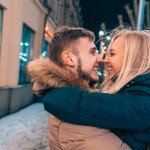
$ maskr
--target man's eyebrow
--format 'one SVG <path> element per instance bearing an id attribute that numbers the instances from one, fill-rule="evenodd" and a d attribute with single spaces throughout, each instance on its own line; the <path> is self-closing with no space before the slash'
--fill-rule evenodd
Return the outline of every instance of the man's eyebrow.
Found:
<path id="1" fill-rule="evenodd" d="M 97 47 L 95 46 L 91 48 L 89 49 L 91 50 L 97 50 Z"/>

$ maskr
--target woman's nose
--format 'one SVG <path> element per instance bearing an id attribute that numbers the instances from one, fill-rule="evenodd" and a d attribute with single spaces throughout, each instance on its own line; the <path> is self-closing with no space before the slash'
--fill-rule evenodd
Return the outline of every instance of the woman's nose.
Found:
<path id="1" fill-rule="evenodd" d="M 104 57 L 106 58 L 102 61 L 105 63 L 108 63 L 109 61 L 108 57 Z"/>

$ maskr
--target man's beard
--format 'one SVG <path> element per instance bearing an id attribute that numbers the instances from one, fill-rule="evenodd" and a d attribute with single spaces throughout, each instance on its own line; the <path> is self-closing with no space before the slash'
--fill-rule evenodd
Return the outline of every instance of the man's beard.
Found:
<path id="1" fill-rule="evenodd" d="M 84 79 L 88 81 L 90 86 L 93 86 L 96 82 L 97 84 L 97 80 L 94 80 L 94 79 L 90 77 L 90 74 L 89 76 L 90 72 L 89 74 L 86 72 L 81 69 L 82 67 L 81 60 L 82 59 L 78 58 L 78 63 L 77 70 L 77 74 L 79 78 Z"/>

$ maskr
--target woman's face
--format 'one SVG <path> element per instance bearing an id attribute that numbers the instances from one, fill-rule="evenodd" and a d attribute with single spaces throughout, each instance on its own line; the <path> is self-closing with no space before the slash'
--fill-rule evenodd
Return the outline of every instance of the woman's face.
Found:
<path id="1" fill-rule="evenodd" d="M 125 49 L 124 42 L 124 38 L 121 36 L 117 38 L 114 42 L 109 45 L 106 55 L 106 57 L 104 61 L 106 68 L 106 70 L 109 76 L 113 76 L 119 73 L 121 69 L 123 63 L 124 53 L 124 47 Z"/>

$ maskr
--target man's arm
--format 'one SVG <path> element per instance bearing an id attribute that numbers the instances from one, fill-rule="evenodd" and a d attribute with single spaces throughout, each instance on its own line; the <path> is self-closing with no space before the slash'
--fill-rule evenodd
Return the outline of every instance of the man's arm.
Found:
<path id="1" fill-rule="evenodd" d="M 64 88 L 58 88 L 51 91 L 47 94 L 44 96 L 43 101 L 45 109 L 52 114 L 62 120 L 71 123 L 75 124 L 93 126 L 98 127 L 109 128 L 113 128 L 137 130 L 143 130 L 149 127 L 150 127 L 150 102 L 148 98 L 149 97 L 138 95 L 134 95 L 127 93 L 113 94 L 109 94 L 94 92 L 96 93 L 90 93 L 74 87 L 66 87 Z"/>

